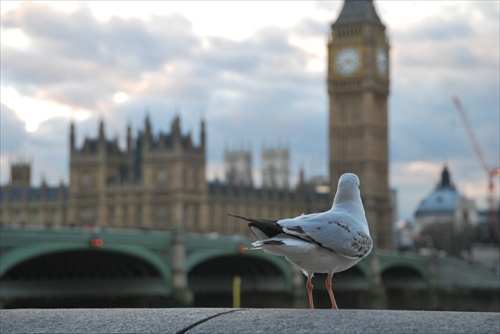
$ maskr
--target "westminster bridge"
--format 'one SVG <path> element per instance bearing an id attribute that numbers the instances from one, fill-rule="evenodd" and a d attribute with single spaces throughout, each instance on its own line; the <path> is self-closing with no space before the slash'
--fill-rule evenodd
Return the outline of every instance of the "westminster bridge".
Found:
<path id="1" fill-rule="evenodd" d="M 245 307 L 307 307 L 305 276 L 283 258 L 258 251 L 240 252 L 241 246 L 249 246 L 254 238 L 141 230 L 80 229 L 76 228 L 13 229 L 3 228 L 0 233 L 0 305 L 5 308 L 30 307 L 171 307 L 175 306 L 228 307 L 232 305 L 235 276 L 240 278 L 241 305 Z M 340 308 L 434 309 L 499 311 L 499 277 L 485 268 L 456 259 L 429 257 L 378 250 L 349 270 L 334 275 L 333 288 Z M 329 308 L 329 299 L 324 284 L 325 275 L 318 273 L 313 280 L 315 306 Z"/>

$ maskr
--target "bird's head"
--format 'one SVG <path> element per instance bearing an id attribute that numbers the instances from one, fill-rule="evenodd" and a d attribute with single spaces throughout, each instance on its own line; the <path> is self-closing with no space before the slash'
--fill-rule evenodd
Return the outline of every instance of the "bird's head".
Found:
<path id="1" fill-rule="evenodd" d="M 339 179 L 337 191 L 334 201 L 334 206 L 343 203 L 357 203 L 361 201 L 360 192 L 360 183 L 359 179 L 357 175 L 352 173 L 344 173 Z"/>

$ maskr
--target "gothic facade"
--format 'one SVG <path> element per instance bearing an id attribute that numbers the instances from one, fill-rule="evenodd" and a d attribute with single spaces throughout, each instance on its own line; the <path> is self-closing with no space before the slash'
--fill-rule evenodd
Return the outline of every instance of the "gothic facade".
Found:
<path id="1" fill-rule="evenodd" d="M 110 140 L 106 137 L 104 121 L 100 121 L 97 138 L 85 138 L 80 147 L 75 143 L 75 124 L 70 125 L 70 179 L 69 186 L 48 187 L 45 183 L 39 188 L 30 187 L 30 165 L 26 163 L 14 163 L 11 167 L 11 182 L 1 189 L 2 226 L 97 226 L 105 228 L 122 228 L 156 230 L 172 230 L 181 229 L 189 232 L 231 234 L 248 234 L 247 225 L 225 215 L 231 213 L 272 219 L 296 216 L 306 212 L 313 212 L 327 209 L 332 205 L 326 195 L 315 190 L 315 185 L 307 185 L 303 177 L 294 190 L 277 186 L 255 187 L 251 184 L 236 182 L 231 179 L 205 181 L 206 159 L 206 141 L 205 124 L 202 120 L 198 143 L 190 135 L 181 133 L 179 116 L 174 119 L 169 133 L 152 133 L 150 121 L 147 116 L 142 130 L 133 138 L 130 127 L 127 128 L 126 148 L 121 148 L 117 139 Z"/>

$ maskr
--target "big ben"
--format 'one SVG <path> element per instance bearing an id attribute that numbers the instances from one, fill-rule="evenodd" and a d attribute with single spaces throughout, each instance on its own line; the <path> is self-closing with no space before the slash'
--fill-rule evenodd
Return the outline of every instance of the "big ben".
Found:
<path id="1" fill-rule="evenodd" d="M 331 33 L 328 44 L 328 67 L 327 82 L 329 99 L 329 169 L 332 194 L 336 192 L 337 181 L 341 174 L 348 172 L 356 173 L 360 177 L 362 198 L 373 239 L 379 248 L 391 248 L 391 215 L 390 194 L 388 180 L 388 107 L 389 83 L 389 46 L 384 26 L 379 17 L 371 0 L 345 0 L 342 10 L 338 18 L 331 26 Z"/>

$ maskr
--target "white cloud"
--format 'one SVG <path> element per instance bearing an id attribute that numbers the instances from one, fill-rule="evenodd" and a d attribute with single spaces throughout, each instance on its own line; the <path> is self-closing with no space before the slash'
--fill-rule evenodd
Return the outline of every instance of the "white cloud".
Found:
<path id="1" fill-rule="evenodd" d="M 114 102 L 119 103 L 117 104 L 126 102 L 129 98 L 129 95 L 127 93 L 120 91 L 116 93 L 115 93 L 113 97 Z"/>
<path id="2" fill-rule="evenodd" d="M 28 47 L 30 43 L 30 41 L 26 34 L 20 29 L 1 29 L 1 44 L 5 46 L 17 48 L 24 49 Z"/>
<path id="3" fill-rule="evenodd" d="M 2 86 L 1 91 L 2 99 L 2 103 L 12 110 L 14 110 L 17 115 L 25 124 L 25 128 L 27 132 L 32 132 L 36 131 L 41 123 L 55 117 L 63 116 L 67 118 L 73 117 L 74 118 L 80 120 L 88 117 L 90 112 L 83 110 L 76 110 L 72 106 L 64 105 L 49 100 L 39 99 L 21 95 L 15 88 Z"/>

